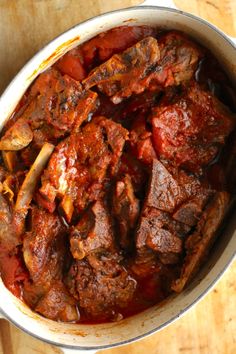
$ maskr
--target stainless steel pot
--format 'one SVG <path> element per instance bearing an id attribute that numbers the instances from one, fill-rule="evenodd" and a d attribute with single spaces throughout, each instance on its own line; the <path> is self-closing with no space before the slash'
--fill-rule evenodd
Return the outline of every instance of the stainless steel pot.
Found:
<path id="1" fill-rule="evenodd" d="M 24 304 L 11 294 L 0 279 L 0 305 L 2 316 L 10 321 L 27 333 L 44 341 L 62 347 L 65 353 L 75 350 L 79 353 L 94 352 L 98 350 L 126 344 L 158 331 L 176 320 L 201 299 L 212 287 L 224 272 L 232 260 L 236 249 L 236 214 L 233 214 L 222 236 L 219 240 L 207 263 L 186 290 L 177 296 L 173 296 L 161 306 L 157 305 L 139 314 L 116 323 L 112 323 L 96 325 L 78 325 L 59 323 L 44 318 L 33 312 Z M 232 80 L 236 85 L 236 41 L 228 36 L 211 24 L 197 17 L 175 9 L 171 1 L 152 1 L 144 1 L 141 7 L 133 7 L 108 13 L 95 17 L 77 25 L 52 41 L 32 58 L 21 70 L 12 81 L 0 98 L 0 128 L 8 120 L 26 89 L 39 73 L 52 64 L 70 49 L 102 32 L 114 27 L 125 24 L 136 25 L 148 25 L 181 30 L 189 34 L 211 50 L 217 56 Z"/>

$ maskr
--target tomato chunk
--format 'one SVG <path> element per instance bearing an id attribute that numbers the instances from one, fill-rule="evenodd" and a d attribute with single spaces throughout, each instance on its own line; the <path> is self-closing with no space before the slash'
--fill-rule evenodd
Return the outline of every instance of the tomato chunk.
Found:
<path id="1" fill-rule="evenodd" d="M 78 50 L 73 50 L 63 56 L 56 65 L 56 67 L 62 72 L 60 73 L 66 74 L 73 78 L 74 79 L 79 81 L 84 79 L 86 76 L 86 71 L 84 67 Z"/>

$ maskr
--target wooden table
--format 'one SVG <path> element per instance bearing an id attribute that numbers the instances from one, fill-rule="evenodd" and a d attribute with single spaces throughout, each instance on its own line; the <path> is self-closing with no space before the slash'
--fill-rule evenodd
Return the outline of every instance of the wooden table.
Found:
<path id="1" fill-rule="evenodd" d="M 37 50 L 54 37 L 70 27 L 89 17 L 114 9 L 139 4 L 140 0 L 0 0 L 0 92 L 4 89 L 9 81 L 22 66 Z M 141 354 L 145 352 L 149 354 L 199 354 L 236 354 L 236 286 L 235 282 L 236 274 L 236 262 L 228 270 L 216 287 L 196 306 L 181 319 L 167 328 L 156 334 L 139 342 L 119 348 L 99 352 L 103 354 Z M 229 34 L 236 37 L 236 0 L 175 0 L 176 5 L 181 9 L 195 14 L 209 20 Z M 0 353 L 9 354 L 47 354 L 60 353 L 60 350 L 30 337 L 19 330 L 4 320 L 0 320 Z"/>

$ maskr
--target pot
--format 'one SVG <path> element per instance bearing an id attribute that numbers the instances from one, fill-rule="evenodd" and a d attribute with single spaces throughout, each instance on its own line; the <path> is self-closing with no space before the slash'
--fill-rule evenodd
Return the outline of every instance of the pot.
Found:
<path id="1" fill-rule="evenodd" d="M 160 330 L 180 317 L 203 297 L 209 291 L 224 272 L 232 260 L 236 249 L 236 211 L 228 221 L 224 231 L 224 237 L 220 238 L 212 251 L 208 261 L 201 270 L 190 285 L 179 295 L 173 295 L 163 303 L 152 307 L 141 313 L 118 322 L 95 325 L 90 325 L 58 323 L 42 317 L 32 311 L 23 303 L 9 292 L 0 279 L 0 309 L 2 316 L 30 335 L 54 345 L 60 346 L 65 353 L 72 353 L 74 349 L 79 353 L 94 353 L 99 350 L 129 343 Z M 52 41 L 34 56 L 21 70 L 12 81 L 0 98 L 0 129 L 11 115 L 24 92 L 36 77 L 39 74 L 69 50 L 100 33 L 120 25 L 148 25 L 181 30 L 187 33 L 212 51 L 220 61 L 232 80 L 236 85 L 236 40 L 231 39 L 213 25 L 197 17 L 175 9 L 170 1 L 164 1 L 163 7 L 149 5 L 162 4 L 162 1 L 144 1 L 141 6 L 111 12 L 95 17 L 77 25 L 64 33 Z"/>

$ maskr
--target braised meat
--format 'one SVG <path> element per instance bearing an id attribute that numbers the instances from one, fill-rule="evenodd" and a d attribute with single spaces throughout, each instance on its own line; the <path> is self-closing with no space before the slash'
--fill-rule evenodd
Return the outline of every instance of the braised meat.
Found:
<path id="1" fill-rule="evenodd" d="M 135 118 L 134 122 L 131 128 L 130 137 L 130 142 L 131 150 L 134 156 L 143 163 L 147 165 L 151 165 L 153 160 L 153 159 L 158 158 L 157 157 L 152 141 L 152 131 L 148 130 L 146 126 L 147 124 L 145 116 L 145 114 L 140 114 L 139 116 Z"/>
<path id="2" fill-rule="evenodd" d="M 155 81 L 162 85 L 166 86 L 178 85 L 189 80 L 193 77 L 199 61 L 203 56 L 203 50 L 195 43 L 182 33 L 175 31 L 171 31 L 164 34 L 158 39 L 158 43 L 160 52 L 160 57 L 156 71 L 153 75 Z"/>
<path id="3" fill-rule="evenodd" d="M 133 186 L 129 175 L 125 175 L 123 178 L 117 181 L 113 192 L 112 201 L 112 211 L 117 221 L 119 229 L 118 233 L 118 237 L 119 243 L 122 248 L 128 248 L 131 244 L 132 240 L 131 236 L 131 232 L 135 228 L 139 213 L 139 200 L 135 196 Z"/>
<path id="4" fill-rule="evenodd" d="M 70 296 L 63 291 L 63 284 L 60 284 L 68 256 L 68 252 L 66 246 L 66 230 L 59 217 L 54 214 L 50 214 L 44 210 L 34 206 L 32 210 L 31 221 L 31 231 L 26 232 L 23 238 L 23 253 L 24 261 L 30 276 L 24 283 L 23 297 L 26 302 L 37 311 L 49 318 L 53 319 L 57 318 L 66 321 L 71 321 L 70 314 L 73 315 L 73 299 L 70 300 Z M 78 319 L 78 315 L 75 319 L 74 320 Z M 57 299 L 57 303 L 52 303 L 56 301 Z"/>
<path id="5" fill-rule="evenodd" d="M 76 306 L 76 302 L 74 298 L 69 294 L 66 288 L 62 282 L 55 282 L 45 295 L 41 297 L 36 306 L 34 311 L 38 312 L 48 318 L 53 320 L 57 320 L 67 322 L 74 322 L 79 320 L 79 314 Z"/>
<path id="6" fill-rule="evenodd" d="M 6 287 L 39 314 L 52 320 L 90 324 L 118 321 L 155 305 L 173 293 L 182 291 L 190 282 L 209 254 L 213 242 L 222 229 L 224 217 L 233 203 L 236 183 L 235 144 L 236 101 L 233 87 L 217 59 L 206 49 L 182 32 L 149 27 L 128 25 L 109 30 L 70 50 L 51 67 L 40 74 L 25 93 L 0 135 L 0 149 L 2 153 L 0 160 L 0 275 Z"/>
<path id="7" fill-rule="evenodd" d="M 46 142 L 55 142 L 55 139 L 62 137 L 73 129 L 77 130 L 83 121 L 87 119 L 89 114 L 92 113 L 96 106 L 97 93 L 90 91 L 84 92 L 81 87 L 80 83 L 67 76 L 63 76 L 57 71 L 53 69 L 49 69 L 41 74 L 30 89 L 28 100 L 21 116 L 16 122 L 2 138 L 0 142 L 0 148 L 4 150 L 18 150 L 27 146 L 34 138 L 34 145 L 39 148 Z M 15 143 L 15 148 L 5 144 L 10 137 L 11 144 Z"/>
<path id="8" fill-rule="evenodd" d="M 134 93 L 140 93 L 150 86 L 159 87 L 177 85 L 192 78 L 202 55 L 201 49 L 185 36 L 174 31 L 162 36 L 161 36 L 158 42 L 152 37 L 145 38 L 119 55 L 117 54 L 100 66 L 92 71 L 87 78 L 83 81 L 87 89 L 97 84 L 100 91 L 111 97 L 114 103 L 118 103 L 127 97 Z"/>
<path id="9" fill-rule="evenodd" d="M 154 253 L 151 249 L 145 248 L 141 248 L 137 250 L 137 253 L 131 265 L 132 272 L 134 273 L 136 277 L 140 278 L 144 278 L 148 277 L 151 273 L 155 273 L 160 272 L 162 264 L 161 263 L 157 258 L 155 252 Z"/>
<path id="10" fill-rule="evenodd" d="M 79 261 L 75 261 L 72 265 L 66 281 L 68 289 L 74 297 L 78 299 L 80 307 L 85 311 L 86 315 L 93 318 L 99 317 L 105 320 L 112 315 L 114 319 L 118 314 L 120 309 L 127 306 L 132 300 L 136 286 L 136 281 L 129 275 L 127 271 L 120 263 L 120 257 L 116 254 L 104 253 L 96 254 L 92 254 L 86 259 Z"/>
<path id="11" fill-rule="evenodd" d="M 39 83 L 35 83 L 38 89 L 38 94 L 36 98 L 30 105 L 34 105 L 33 109 L 28 108 L 24 113 L 24 115 L 30 123 L 31 127 L 34 129 L 38 129 L 43 124 L 47 123 L 53 127 L 53 133 L 57 132 L 60 136 L 74 128 L 75 124 L 77 129 L 85 119 L 87 119 L 89 113 L 94 109 L 97 95 L 92 91 L 84 92 L 79 82 L 76 81 L 66 75 L 64 76 L 60 75 L 58 71 L 51 69 L 42 75 L 47 75 L 46 81 L 48 81 L 46 89 L 43 87 L 45 83 L 41 84 L 43 76 L 40 77 L 41 82 Z"/>
<path id="12" fill-rule="evenodd" d="M 145 216 L 144 214 L 141 218 L 140 224 L 137 231 L 137 248 L 141 248 L 147 246 L 153 250 L 157 252 L 164 253 L 170 252 L 175 253 L 182 253 L 182 240 L 174 232 L 168 230 L 168 226 L 171 222 L 171 219 L 167 213 L 154 209 L 150 210 L 149 209 Z"/>
<path id="13" fill-rule="evenodd" d="M 210 197 L 213 193 L 212 191 L 205 191 L 200 194 L 190 199 L 182 204 L 175 212 L 172 216 L 176 220 L 190 226 L 191 227 L 196 225 L 200 218 L 202 212 L 206 204 Z"/>
<path id="14" fill-rule="evenodd" d="M 61 278 L 64 258 L 66 252 L 65 233 L 65 229 L 58 216 L 54 214 L 50 214 L 44 210 L 34 207 L 32 210 L 32 221 L 31 219 L 32 230 L 26 233 L 23 238 L 23 253 L 25 264 L 29 271 L 31 278 L 35 284 L 40 285 L 46 289 L 48 288 L 53 280 Z"/>
<path id="15" fill-rule="evenodd" d="M 26 146 L 30 144 L 30 143 L 33 139 L 33 133 L 27 121 L 22 118 L 21 118 L 16 121 L 16 123 L 9 129 L 8 129 L 4 136 L 1 138 L 0 145 L 0 149 L 3 150 L 15 151 L 20 150 Z"/>
<path id="16" fill-rule="evenodd" d="M 112 154 L 111 155 L 111 160 L 110 164 L 111 174 L 113 175 L 117 172 L 119 160 L 122 154 L 124 146 L 126 140 L 128 140 L 128 131 L 125 129 L 119 124 L 117 124 L 108 119 L 105 119 L 102 117 L 98 118 L 95 119 L 97 119 L 94 123 L 99 122 L 102 130 L 103 131 L 104 139 L 108 146 L 108 148 Z"/>
<path id="17" fill-rule="evenodd" d="M 42 197 L 44 197 L 47 203 L 42 203 L 42 198 L 38 199 L 38 203 L 49 210 L 54 210 L 56 206 L 55 203 L 55 199 L 57 195 L 62 198 L 68 193 L 72 194 L 73 189 L 75 182 L 75 178 L 79 177 L 83 178 L 83 173 L 77 177 L 77 154 L 76 150 L 77 146 L 77 140 L 76 135 L 72 135 L 61 142 L 58 145 L 55 149 L 52 155 L 47 168 L 41 178 L 42 182 L 42 186 L 40 189 L 40 193 Z M 73 198 L 71 203 L 73 209 Z M 71 217 L 71 212 L 67 215 Z"/>
<path id="18" fill-rule="evenodd" d="M 69 202 L 65 199 L 61 202 L 69 203 L 73 210 L 73 204 L 81 211 L 91 202 L 97 200 L 103 193 L 102 185 L 109 174 L 112 175 L 117 170 L 117 164 L 122 153 L 124 144 L 128 136 L 128 132 L 122 126 L 103 117 L 96 117 L 82 129 L 80 133 L 72 135 L 60 143 L 56 148 L 51 158 L 42 178 L 42 186 L 40 190 L 41 195 L 47 200 L 53 203 L 56 197 L 62 198 L 68 198 Z M 70 221 L 73 211 L 66 213 L 67 220 Z"/>
<path id="19" fill-rule="evenodd" d="M 153 161 L 151 178 L 150 181 L 146 201 L 147 206 L 153 207 L 164 211 L 171 212 L 175 209 L 175 207 L 179 204 L 186 198 L 186 194 L 184 188 L 179 185 L 178 183 L 168 171 L 162 163 L 156 159 Z"/>
<path id="20" fill-rule="evenodd" d="M 211 193 L 210 189 L 199 181 L 194 175 L 188 174 L 183 170 L 178 169 L 170 167 L 165 167 L 165 165 L 156 159 L 153 161 L 150 181 L 146 198 L 146 206 L 152 207 L 168 212 L 172 212 L 181 204 L 185 201 L 191 198 L 198 200 L 199 208 L 204 206 L 204 202 Z M 190 223 L 188 221 L 186 224 Z"/>
<path id="21" fill-rule="evenodd" d="M 205 258 L 208 254 L 211 246 L 214 241 L 219 227 L 223 219 L 226 212 L 229 201 L 229 197 L 228 193 L 224 192 L 218 192 L 215 196 L 211 203 L 210 202 L 202 215 L 197 227 L 196 231 L 191 235 L 190 235 L 186 241 L 186 249 L 187 253 L 179 279 L 173 282 L 172 289 L 177 292 L 182 291 L 186 284 L 191 280 L 198 270 Z"/>
<path id="22" fill-rule="evenodd" d="M 20 297 L 21 295 L 21 288 L 22 284 L 28 277 L 27 271 L 25 268 L 24 263 L 22 259 L 21 246 L 22 241 L 21 236 L 22 228 L 18 226 L 21 222 L 18 214 L 13 211 L 12 204 L 7 197 L 3 195 L 3 190 L 0 194 L 0 271 L 1 277 L 4 283 L 7 287 L 15 296 Z M 6 176 L 6 171 L 0 169 L 0 180 L 3 180 Z M 0 181 L 1 188 L 2 186 Z"/>
<path id="23" fill-rule="evenodd" d="M 0 244 L 4 244 L 4 247 L 6 247 L 9 249 L 13 249 L 18 243 L 19 245 L 19 240 L 12 227 L 13 217 L 13 213 L 11 207 L 8 202 L 2 194 L 1 192 L 0 194 L 0 211 L 1 209 L 0 218 Z"/>
<path id="24" fill-rule="evenodd" d="M 70 236 L 70 249 L 72 254 L 75 259 L 82 259 L 93 251 L 96 251 L 100 249 L 114 249 L 114 239 L 112 223 L 111 216 L 110 216 L 106 207 L 101 201 L 96 201 L 83 215 L 77 225 L 73 227 Z"/>
<path id="25" fill-rule="evenodd" d="M 153 160 L 152 171 L 143 209 L 140 218 L 136 236 L 136 246 L 139 251 L 146 248 L 150 249 L 158 254 L 160 260 L 165 264 L 175 263 L 179 261 L 179 257 L 183 252 L 183 240 L 189 233 L 192 227 L 195 226 L 201 216 L 206 204 L 215 192 L 202 185 L 194 176 L 188 175 L 182 170 L 169 167 L 170 173 L 167 169 L 159 160 Z"/>
<path id="26" fill-rule="evenodd" d="M 117 173 L 118 178 L 122 177 L 127 174 L 130 176 L 134 191 L 137 194 L 143 191 L 145 185 L 148 179 L 148 174 L 146 170 L 144 165 L 139 161 L 130 153 L 126 153 L 124 152 L 120 160 L 119 167 Z"/>
<path id="27" fill-rule="evenodd" d="M 11 174 L 4 170 L 0 170 L 0 234 L 0 245 L 4 246 L 4 248 L 8 250 L 13 250 L 17 246 L 22 244 L 22 240 L 21 237 L 24 232 L 25 224 L 25 212 L 19 212 L 14 208 L 14 204 L 15 196 L 19 191 L 19 185 L 21 181 L 24 176 L 24 173 L 18 172 L 15 174 Z"/>
<path id="28" fill-rule="evenodd" d="M 176 165 L 184 166 L 194 171 L 212 162 L 218 153 L 226 138 L 232 130 L 235 124 L 235 120 L 229 110 L 214 96 L 210 92 L 204 91 L 196 83 L 192 83 L 180 97 L 175 98 L 174 102 L 165 103 L 167 101 L 153 109 L 152 125 L 153 127 L 153 140 L 155 149 L 159 157 L 166 159 L 172 159 Z"/>
<path id="29" fill-rule="evenodd" d="M 169 252 L 166 258 L 166 263 L 160 261 L 151 250 L 146 249 L 144 250 L 139 250 L 134 260 L 133 260 L 131 268 L 133 273 L 134 273 L 138 283 L 138 287 L 136 292 L 137 299 L 142 288 L 142 301 L 146 301 L 152 304 L 153 298 L 158 298 L 160 302 L 169 295 L 171 291 L 171 283 L 178 273 L 178 254 L 171 255 Z M 159 257 L 164 259 L 165 255 L 163 252 Z"/>
<path id="30" fill-rule="evenodd" d="M 183 240 L 190 231 L 190 227 L 183 223 L 173 220 L 170 214 L 160 210 L 154 208 L 144 207 L 142 211 L 137 230 L 136 237 L 136 245 L 138 254 L 142 253 L 142 257 L 145 258 L 145 254 L 151 250 L 158 258 L 162 264 L 173 264 L 178 263 L 183 252 Z"/>
<path id="31" fill-rule="evenodd" d="M 96 85 L 98 85 L 100 91 L 111 97 L 114 103 L 119 103 L 125 98 L 129 97 L 133 92 L 137 94 L 145 90 L 145 85 L 143 82 L 148 75 L 150 70 L 156 63 L 160 56 L 157 40 L 152 37 L 147 37 L 142 40 L 122 53 L 113 55 L 108 61 L 102 64 L 97 68 L 93 70 L 83 82 L 87 90 L 88 89 Z"/>

